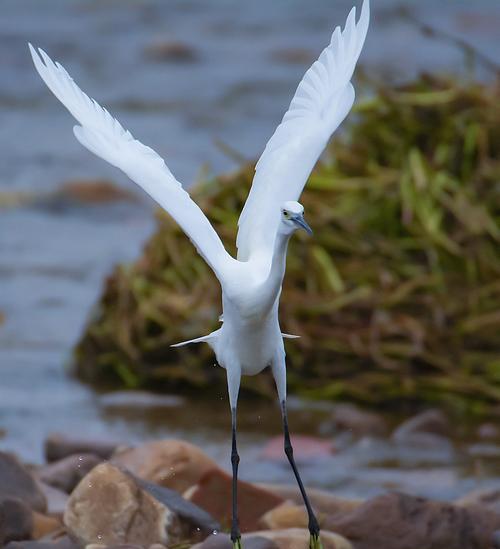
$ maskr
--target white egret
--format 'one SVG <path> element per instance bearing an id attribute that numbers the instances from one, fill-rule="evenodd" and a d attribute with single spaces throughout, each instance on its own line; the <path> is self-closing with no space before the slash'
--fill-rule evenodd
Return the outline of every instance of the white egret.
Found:
<path id="1" fill-rule="evenodd" d="M 138 141 L 95 101 L 82 92 L 61 65 L 53 62 L 43 50 L 30 49 L 35 66 L 42 79 L 80 124 L 73 128 L 78 141 L 92 152 L 120 169 L 139 185 L 176 220 L 216 275 L 222 287 L 222 324 L 219 329 L 205 336 L 179 344 L 207 342 L 214 350 L 218 364 L 226 369 L 232 421 L 233 510 L 231 536 L 233 547 L 241 547 L 237 510 L 237 476 L 239 459 L 236 442 L 236 411 L 241 375 L 255 375 L 270 365 L 275 381 L 281 408 L 284 432 L 284 449 L 298 483 L 308 514 L 311 547 L 320 547 L 319 527 L 294 461 L 287 420 L 285 351 L 278 316 L 278 306 L 285 271 L 287 248 L 291 235 L 299 228 L 312 232 L 304 219 L 304 208 L 297 202 L 312 169 L 332 134 L 348 114 L 354 102 L 354 90 L 350 81 L 365 40 L 369 22 L 369 0 L 365 0 L 357 24 L 354 7 L 350 12 L 344 29 L 336 28 L 329 44 L 305 74 L 282 121 L 269 141 L 257 165 L 251 190 L 238 222 L 237 260 L 228 254 L 214 228 L 155 151 Z"/>

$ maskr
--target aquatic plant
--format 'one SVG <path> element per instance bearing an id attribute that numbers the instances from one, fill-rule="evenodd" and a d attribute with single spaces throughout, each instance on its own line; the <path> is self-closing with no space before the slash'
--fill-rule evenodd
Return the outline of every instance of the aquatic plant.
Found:
<path id="1" fill-rule="evenodd" d="M 299 340 L 287 341 L 289 390 L 294 394 L 327 399 L 350 398 L 369 404 L 440 402 L 479 413 L 491 410 L 500 403 L 500 87 L 466 83 L 425 75 L 412 83 L 396 89 L 380 88 L 370 98 L 358 104 L 349 129 L 333 140 L 322 163 L 316 167 L 301 199 L 314 231 L 313 239 L 297 238 L 291 245 L 280 315 L 283 331 L 301 335 Z M 119 266 L 107 280 L 104 291 L 75 353 L 75 372 L 84 379 L 132 386 L 147 386 L 170 391 L 216 385 L 225 390 L 225 373 L 214 367 L 212 351 L 205 344 L 171 350 L 171 343 L 205 334 L 217 326 L 220 307 L 218 284 L 179 228 L 160 211 L 157 228 L 136 264 Z M 254 166 L 246 165 L 236 172 L 198 185 L 192 193 L 232 252 L 238 217 L 251 183 Z M 275 396 L 270 375 L 244 379 L 243 386 L 255 392 Z"/>

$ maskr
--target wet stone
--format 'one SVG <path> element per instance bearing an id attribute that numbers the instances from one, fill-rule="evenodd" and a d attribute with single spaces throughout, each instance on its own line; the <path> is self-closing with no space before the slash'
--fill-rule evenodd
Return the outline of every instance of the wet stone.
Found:
<path id="1" fill-rule="evenodd" d="M 33 521 L 32 510 L 24 503 L 17 499 L 11 498 L 7 498 L 0 501 L 0 546 L 5 543 L 16 540 L 30 539 L 33 531 Z"/>
<path id="2" fill-rule="evenodd" d="M 45 442 L 45 457 L 48 462 L 54 462 L 76 454 L 92 454 L 98 456 L 103 459 L 109 459 L 115 450 L 119 447 L 119 443 L 99 440 L 73 438 L 60 434 L 55 433 L 48 436 Z"/>
<path id="3" fill-rule="evenodd" d="M 63 536 L 56 539 L 10 542 L 2 549 L 81 549 L 69 536 Z"/>
<path id="4" fill-rule="evenodd" d="M 38 486 L 30 472 L 21 464 L 15 456 L 4 452 L 0 452 L 0 499 L 11 498 L 16 498 L 22 501 L 32 509 L 37 511 L 44 512 L 47 505 L 46 498 Z"/>
<path id="5" fill-rule="evenodd" d="M 65 492 L 70 493 L 80 481 L 90 470 L 103 461 L 102 458 L 94 454 L 75 454 L 43 466 L 37 469 L 36 475 L 40 480 L 49 485 Z"/>
<path id="6" fill-rule="evenodd" d="M 123 449 L 113 454 L 112 463 L 126 469 L 139 478 L 152 482 L 181 493 L 198 482 L 202 476 L 210 470 L 218 468 L 217 464 L 195 445 L 179 440 L 172 439 L 144 443 L 134 448 Z"/>

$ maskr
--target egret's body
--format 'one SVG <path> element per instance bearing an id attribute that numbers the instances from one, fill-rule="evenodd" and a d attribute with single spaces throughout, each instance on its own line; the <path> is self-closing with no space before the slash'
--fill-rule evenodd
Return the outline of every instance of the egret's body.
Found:
<path id="1" fill-rule="evenodd" d="M 312 232 L 303 217 L 303 207 L 297 202 L 310 173 L 331 135 L 347 115 L 354 101 L 354 90 L 350 81 L 367 33 L 369 18 L 368 0 L 364 0 L 359 22 L 355 22 L 355 8 L 350 11 L 344 30 L 336 27 L 330 43 L 304 76 L 282 121 L 269 141 L 257 165 L 251 190 L 240 217 L 237 240 L 238 254 L 236 260 L 227 253 L 219 237 L 208 220 L 175 178 L 157 153 L 134 138 L 107 111 L 81 91 L 61 65 L 53 62 L 43 50 L 36 51 L 30 46 L 32 57 L 39 74 L 54 94 L 81 124 L 74 127 L 75 137 L 89 150 L 123 171 L 165 209 L 179 224 L 218 278 L 222 289 L 222 326 L 213 333 L 177 345 L 206 342 L 211 346 L 220 365 L 226 369 L 232 418 L 233 514 L 231 537 L 235 546 L 241 546 L 237 517 L 236 482 L 239 459 L 236 447 L 236 404 L 242 375 L 255 375 L 270 365 L 275 379 L 283 416 L 285 451 L 296 477 L 308 511 L 312 545 L 319 545 L 319 526 L 308 500 L 293 458 L 286 412 L 286 378 L 284 337 L 293 337 L 281 333 L 278 316 L 279 301 L 286 265 L 287 246 L 293 233 L 300 228 Z"/>

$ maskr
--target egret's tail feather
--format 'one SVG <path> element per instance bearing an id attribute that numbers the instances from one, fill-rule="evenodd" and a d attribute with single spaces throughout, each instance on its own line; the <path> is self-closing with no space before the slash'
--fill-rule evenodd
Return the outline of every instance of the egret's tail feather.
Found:
<path id="1" fill-rule="evenodd" d="M 204 342 L 209 344 L 212 346 L 214 340 L 218 337 L 220 329 L 210 333 L 210 334 L 189 340 L 181 342 L 174 344 L 171 345 L 171 347 L 179 347 L 187 345 L 193 343 L 202 343 Z"/>

